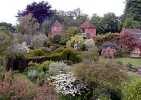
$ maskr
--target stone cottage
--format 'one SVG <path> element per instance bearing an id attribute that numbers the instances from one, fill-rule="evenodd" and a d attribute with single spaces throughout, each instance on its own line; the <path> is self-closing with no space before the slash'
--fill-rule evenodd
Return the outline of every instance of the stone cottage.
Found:
<path id="1" fill-rule="evenodd" d="M 80 29 L 82 33 L 85 33 L 82 35 L 85 35 L 85 37 L 90 39 L 91 38 L 95 38 L 96 36 L 96 27 L 87 20 L 88 21 L 86 21 L 80 25 Z"/>
<path id="2" fill-rule="evenodd" d="M 63 25 L 58 21 L 57 21 L 52 25 L 51 30 L 50 36 L 53 37 L 56 35 L 61 35 L 63 31 Z"/>

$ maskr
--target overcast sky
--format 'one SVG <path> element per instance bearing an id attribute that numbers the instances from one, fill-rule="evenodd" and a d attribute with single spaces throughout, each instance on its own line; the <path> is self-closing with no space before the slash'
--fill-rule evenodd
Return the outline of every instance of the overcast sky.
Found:
<path id="1" fill-rule="evenodd" d="M 105 13 L 109 12 L 113 12 L 117 15 L 119 16 L 119 15 L 123 14 L 124 9 L 125 5 L 125 0 L 47 0 L 52 6 L 53 9 L 62 10 L 69 11 L 67 10 L 72 10 L 78 8 L 80 8 L 81 9 L 83 13 L 87 13 L 90 16 L 92 16 L 92 14 L 96 13 L 101 16 Z M 23 10 L 26 6 L 28 4 L 33 3 L 31 2 L 36 1 L 38 2 L 43 0 L 0 0 L 0 22 L 8 22 L 14 24 L 16 23 L 16 17 L 15 17 L 18 11 L 19 10 Z"/>

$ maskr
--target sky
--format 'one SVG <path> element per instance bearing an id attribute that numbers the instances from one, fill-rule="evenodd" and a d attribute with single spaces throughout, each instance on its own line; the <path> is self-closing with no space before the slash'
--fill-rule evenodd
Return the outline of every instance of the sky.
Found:
<path id="1" fill-rule="evenodd" d="M 43 1 L 48 1 L 51 5 L 53 9 L 68 11 L 71 10 L 78 8 L 80 8 L 82 12 L 88 14 L 90 16 L 91 16 L 95 13 L 100 16 L 102 16 L 106 13 L 111 12 L 113 12 L 118 16 L 122 15 L 125 7 L 125 0 L 45 0 Z M 0 0 L 0 22 L 6 22 L 14 24 L 18 23 L 17 22 L 17 18 L 15 17 L 18 11 L 21 10 L 25 9 L 27 4 L 29 4 L 33 2 L 34 1 L 38 2 L 43 0 Z"/>

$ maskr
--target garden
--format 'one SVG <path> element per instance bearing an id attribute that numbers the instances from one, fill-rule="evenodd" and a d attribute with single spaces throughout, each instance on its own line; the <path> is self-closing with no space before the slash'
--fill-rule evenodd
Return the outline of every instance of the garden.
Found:
<path id="1" fill-rule="evenodd" d="M 106 28 L 102 31 L 97 27 L 98 32 L 105 32 L 96 34 L 95 29 L 92 22 L 94 17 L 89 21 L 84 21 L 87 20 L 86 16 L 79 15 L 76 19 L 72 18 L 68 15 L 61 16 L 56 12 L 54 12 L 49 4 L 43 1 L 38 3 L 35 2 L 29 5 L 28 5 L 26 9 L 18 13 L 18 25 L 14 27 L 5 23 L 1 23 L 0 26 L 6 27 L 4 29 L 0 29 L 0 100 L 141 100 L 141 49 L 140 43 L 138 37 L 128 33 L 128 31 L 124 31 L 120 30 L 115 25 L 114 30 Z M 92 33 L 88 35 L 87 31 L 91 32 L 93 29 Z M 106 25 L 108 25 L 112 27 L 111 23 Z M 88 29 L 93 28 L 89 31 Z M 105 18 L 101 19 L 104 20 Z M 82 24 L 80 23 L 85 22 Z"/>

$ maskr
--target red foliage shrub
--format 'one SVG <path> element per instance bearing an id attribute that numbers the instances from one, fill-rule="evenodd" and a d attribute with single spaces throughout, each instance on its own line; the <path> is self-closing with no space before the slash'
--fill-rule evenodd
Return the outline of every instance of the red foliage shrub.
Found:
<path id="1" fill-rule="evenodd" d="M 131 50 L 137 46 L 137 39 L 136 34 L 132 34 L 127 32 L 125 32 L 121 34 L 120 37 L 120 42 L 122 46 L 122 47 L 126 48 L 131 49 Z"/>

